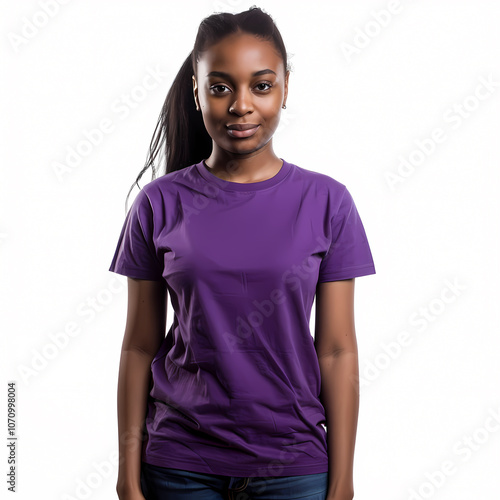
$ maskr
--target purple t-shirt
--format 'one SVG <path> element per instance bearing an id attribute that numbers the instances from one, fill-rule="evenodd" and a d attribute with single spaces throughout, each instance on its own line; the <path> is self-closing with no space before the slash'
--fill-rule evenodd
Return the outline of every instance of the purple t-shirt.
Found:
<path id="1" fill-rule="evenodd" d="M 222 180 L 210 172 L 203 161 L 154 179 L 140 190 L 127 214 L 109 270 L 133 278 L 165 281 L 175 315 L 169 330 L 151 365 L 152 388 L 148 397 L 146 423 L 147 438 L 142 447 L 142 460 L 153 465 L 228 476 L 289 476 L 328 472 L 325 410 L 319 399 L 321 380 L 318 361 L 309 325 L 312 306 L 318 282 L 342 280 L 376 273 L 374 263 L 363 225 L 353 200 L 345 185 L 325 174 L 305 169 L 283 160 L 283 164 L 276 176 L 260 182 L 240 183 Z"/>

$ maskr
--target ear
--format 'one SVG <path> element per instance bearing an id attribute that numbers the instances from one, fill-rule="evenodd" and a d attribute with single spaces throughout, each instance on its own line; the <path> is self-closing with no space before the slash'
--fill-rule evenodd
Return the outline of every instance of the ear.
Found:
<path id="1" fill-rule="evenodd" d="M 286 102 L 288 94 L 288 83 L 290 72 L 291 71 L 287 71 L 285 76 L 284 89 L 284 96 L 283 103 L 286 104 Z"/>
<path id="2" fill-rule="evenodd" d="M 196 108 L 198 111 L 200 108 L 198 100 L 198 89 L 196 79 L 194 75 L 192 75 L 193 88 L 193 92 Z"/>

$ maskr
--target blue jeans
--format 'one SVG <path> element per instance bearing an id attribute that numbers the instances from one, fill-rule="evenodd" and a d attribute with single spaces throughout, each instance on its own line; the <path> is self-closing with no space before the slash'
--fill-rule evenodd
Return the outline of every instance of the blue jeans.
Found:
<path id="1" fill-rule="evenodd" d="M 296 499 L 309 500 L 325 500 L 328 486 L 328 472 L 296 476 L 266 477 L 238 477 L 192 472 L 179 469 L 162 467 L 142 462 L 141 467 L 141 486 L 144 497 L 148 500 L 288 500 Z"/>

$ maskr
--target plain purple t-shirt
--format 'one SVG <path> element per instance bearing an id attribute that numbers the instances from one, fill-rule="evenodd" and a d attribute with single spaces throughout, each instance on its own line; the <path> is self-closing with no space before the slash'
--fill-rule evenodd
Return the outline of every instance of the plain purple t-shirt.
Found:
<path id="1" fill-rule="evenodd" d="M 319 399 L 321 380 L 317 356 L 309 325 L 312 306 L 318 282 L 335 281 L 375 274 L 374 263 L 363 225 L 353 200 L 345 185 L 325 174 L 305 169 L 284 160 L 277 175 L 261 182 L 239 183 L 223 180 L 211 173 L 203 161 L 162 176 L 146 184 L 139 192 L 126 216 L 111 265 L 109 270 L 133 278 L 165 281 L 175 315 L 170 328 L 151 365 L 152 387 L 148 397 L 146 421 L 147 438 L 142 446 L 142 460 L 153 465 L 228 476 L 289 476 L 328 472 L 325 410 Z"/>

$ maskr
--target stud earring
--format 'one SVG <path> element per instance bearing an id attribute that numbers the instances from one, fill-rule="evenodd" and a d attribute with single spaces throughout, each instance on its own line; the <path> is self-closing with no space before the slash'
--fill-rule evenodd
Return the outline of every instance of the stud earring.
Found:
<path id="1" fill-rule="evenodd" d="M 281 107 L 284 109 L 286 109 L 286 105 L 285 104 Z"/>

